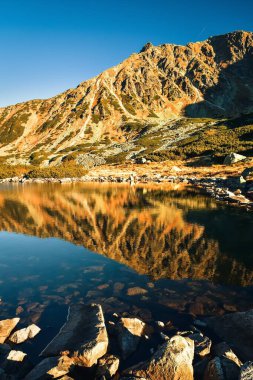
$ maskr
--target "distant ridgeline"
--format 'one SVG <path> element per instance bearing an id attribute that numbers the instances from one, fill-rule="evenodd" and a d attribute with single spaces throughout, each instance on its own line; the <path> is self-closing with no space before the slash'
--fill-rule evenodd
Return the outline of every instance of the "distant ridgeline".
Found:
<path id="1" fill-rule="evenodd" d="M 11 164 L 55 165 L 63 162 L 75 162 L 86 167 L 108 163 L 120 163 L 133 158 L 144 157 L 157 161 L 176 158 L 187 158 L 210 153 L 219 156 L 223 156 L 232 150 L 250 156 L 253 152 L 252 137 L 253 133 L 253 32 L 238 31 L 183 46 L 168 44 L 154 46 L 149 43 L 138 53 L 133 54 L 120 64 L 81 84 L 77 88 L 68 90 L 52 98 L 44 100 L 34 100 L 0 109 L 0 152 L 1 162 Z"/>

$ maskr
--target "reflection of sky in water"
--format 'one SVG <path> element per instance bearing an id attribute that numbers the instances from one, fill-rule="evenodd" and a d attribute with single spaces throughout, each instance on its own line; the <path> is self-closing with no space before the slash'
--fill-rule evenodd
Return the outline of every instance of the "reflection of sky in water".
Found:
<path id="1" fill-rule="evenodd" d="M 230 284 L 252 285 L 252 258 L 249 246 L 252 247 L 253 239 L 251 232 L 252 220 L 244 211 L 224 207 L 201 195 L 183 192 L 172 192 L 112 186 L 44 186 L 5 188 L 0 193 L 0 229 L 0 279 L 1 319 L 20 315 L 22 325 L 34 322 L 44 329 L 35 339 L 32 351 L 34 355 L 53 337 L 65 319 L 68 304 L 80 302 L 97 302 L 102 304 L 106 315 L 127 312 L 147 320 L 151 319 L 174 320 L 180 324 L 191 315 L 204 316 L 251 308 L 253 301 L 252 289 L 248 287 L 235 287 Z M 238 234 L 244 238 L 238 245 Z M 25 343 L 25 351 L 29 350 L 29 343 Z M 102 254 L 91 253 L 95 251 Z"/>

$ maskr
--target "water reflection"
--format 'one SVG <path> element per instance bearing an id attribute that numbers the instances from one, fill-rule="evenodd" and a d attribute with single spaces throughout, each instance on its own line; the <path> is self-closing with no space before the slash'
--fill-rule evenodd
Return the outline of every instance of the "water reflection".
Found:
<path id="1" fill-rule="evenodd" d="M 253 244 L 253 224 L 252 215 L 243 211 L 218 205 L 213 200 L 189 190 L 176 191 L 170 187 L 155 186 L 151 187 L 136 187 L 95 184 L 86 184 L 62 185 L 52 184 L 44 185 L 35 184 L 22 186 L 6 186 L 0 190 L 0 230 L 42 237 L 57 237 L 87 248 L 128 266 L 139 273 L 150 276 L 153 280 L 166 279 L 188 279 L 209 280 L 219 283 L 234 284 L 242 286 L 252 285 L 253 273 L 252 242 Z"/>

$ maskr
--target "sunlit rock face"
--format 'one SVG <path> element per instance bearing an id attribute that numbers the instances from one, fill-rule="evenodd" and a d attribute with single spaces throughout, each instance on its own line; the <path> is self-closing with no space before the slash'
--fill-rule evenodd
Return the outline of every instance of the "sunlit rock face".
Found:
<path id="1" fill-rule="evenodd" d="M 0 192 L 0 230 L 42 237 L 57 237 L 85 247 L 131 267 L 141 274 L 146 274 L 156 280 L 164 278 L 173 279 L 182 279 L 186 278 L 211 280 L 223 283 L 237 284 L 245 286 L 252 284 L 253 275 L 251 258 L 246 238 L 252 225 L 246 223 L 243 231 L 239 231 L 237 225 L 231 224 L 229 216 L 212 200 L 187 191 L 176 192 L 171 188 L 98 185 L 38 185 L 9 187 Z M 219 224 L 223 226 L 223 237 L 219 236 Z M 242 239 L 238 239 L 238 233 Z"/>
<path id="2" fill-rule="evenodd" d="M 185 115 L 191 117 L 232 117 L 253 111 L 253 75 L 252 71 L 253 57 L 253 33 L 238 31 L 221 36 L 211 37 L 204 41 L 181 46 L 170 44 L 155 46 L 148 44 L 138 53 L 133 54 L 120 64 L 105 71 L 99 75 L 80 84 L 77 88 L 68 90 L 52 98 L 44 100 L 34 100 L 0 109 L 0 153 L 9 157 L 13 163 L 27 162 L 29 154 L 43 150 L 45 158 L 66 154 L 67 149 L 79 145 L 84 153 L 94 143 L 101 143 L 106 149 L 108 142 L 125 142 L 140 132 L 141 126 L 162 125 L 168 126 L 168 121 Z"/>

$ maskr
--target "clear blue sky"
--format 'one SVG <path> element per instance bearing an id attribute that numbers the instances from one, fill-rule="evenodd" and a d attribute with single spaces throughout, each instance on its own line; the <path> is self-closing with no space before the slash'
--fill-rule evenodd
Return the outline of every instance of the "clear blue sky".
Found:
<path id="1" fill-rule="evenodd" d="M 253 0 L 182 0 L 127 0 L 22 0 L 0 0 L 0 44 L 1 48 L 0 71 L 0 106 L 11 104 L 34 98 L 43 98 L 52 96 L 71 87 L 75 87 L 79 83 L 120 62 L 132 53 L 138 51 L 147 41 L 151 41 L 154 45 L 165 43 L 185 44 L 191 41 L 203 40 L 211 35 L 221 34 L 235 30 L 244 30 L 253 31 Z"/>

